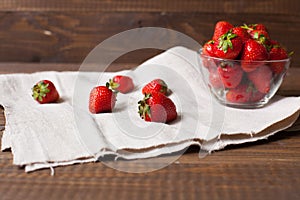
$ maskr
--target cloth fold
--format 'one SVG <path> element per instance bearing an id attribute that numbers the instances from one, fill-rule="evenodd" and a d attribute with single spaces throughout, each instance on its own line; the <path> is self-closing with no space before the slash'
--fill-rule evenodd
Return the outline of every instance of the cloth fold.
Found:
<path id="1" fill-rule="evenodd" d="M 24 165 L 27 172 L 39 169 L 81 163 L 97 161 L 99 157 L 110 154 L 129 159 L 149 158 L 182 150 L 191 145 L 199 145 L 203 149 L 209 152 L 223 148 L 228 145 L 255 141 L 260 139 L 264 139 L 277 132 L 291 126 L 299 116 L 300 98 L 275 96 L 267 106 L 257 109 L 239 109 L 222 106 L 213 99 L 202 79 L 196 52 L 190 50 L 183 47 L 175 47 L 147 61 L 133 70 L 112 73 L 104 72 L 41 72 L 30 74 L 12 74 L 0 75 L 0 103 L 5 109 L 6 124 L 2 139 L 2 150 L 11 148 L 13 155 L 13 165 Z M 167 82 L 172 92 L 169 97 L 174 101 L 178 112 L 178 119 L 170 124 L 144 122 L 137 114 L 137 102 L 142 98 L 141 89 L 143 85 L 155 78 L 162 78 Z M 136 86 L 135 90 L 128 94 L 118 94 L 116 106 L 114 112 L 91 115 L 88 110 L 88 98 L 90 90 L 97 85 L 102 85 L 118 73 L 132 77 Z M 48 79 L 55 83 L 62 99 L 57 103 L 41 105 L 31 99 L 31 87 L 41 79 Z"/>

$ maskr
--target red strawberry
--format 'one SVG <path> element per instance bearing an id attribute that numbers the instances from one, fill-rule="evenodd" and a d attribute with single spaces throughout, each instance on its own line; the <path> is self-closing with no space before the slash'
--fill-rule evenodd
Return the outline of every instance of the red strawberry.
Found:
<path id="1" fill-rule="evenodd" d="M 207 55 L 213 57 L 215 56 L 214 51 L 214 41 L 212 40 L 210 40 L 204 44 L 203 49 L 202 51 L 203 55 Z"/>
<path id="2" fill-rule="evenodd" d="M 139 113 L 142 119 L 146 121 L 157 122 L 167 123 L 172 121 L 176 119 L 177 117 L 176 107 L 172 100 L 161 93 L 159 92 L 153 92 L 150 94 L 146 94 L 143 100 L 139 101 Z"/>
<path id="3" fill-rule="evenodd" d="M 266 28 L 263 24 L 249 24 L 251 25 L 243 24 L 245 25 L 241 26 L 243 29 L 247 30 L 248 33 L 250 33 L 254 30 L 260 30 L 268 32 Z"/>
<path id="4" fill-rule="evenodd" d="M 95 114 L 96 113 L 111 112 L 115 105 L 116 100 L 116 96 L 114 92 L 107 87 L 105 86 L 98 86 L 96 87 L 95 87 L 91 90 L 89 100 L 89 108 L 90 112 Z"/>
<path id="5" fill-rule="evenodd" d="M 59 98 L 59 94 L 56 89 L 54 85 L 51 81 L 47 80 L 41 80 L 37 84 L 36 83 L 32 89 L 33 94 L 32 95 L 33 98 L 41 104 L 50 103 L 56 102 Z"/>
<path id="6" fill-rule="evenodd" d="M 270 39 L 269 44 L 271 47 L 271 48 L 276 45 L 276 46 L 280 46 L 279 42 L 275 40 L 271 40 Z"/>
<path id="7" fill-rule="evenodd" d="M 255 30 L 262 30 L 268 32 L 266 26 L 262 24 L 253 24 L 255 25 L 251 25 L 253 26 Z"/>
<path id="8" fill-rule="evenodd" d="M 144 94 L 151 94 L 153 92 L 159 92 L 165 95 L 166 95 L 168 91 L 168 87 L 166 83 L 161 79 L 154 79 L 143 87 L 142 92 Z"/>
<path id="9" fill-rule="evenodd" d="M 235 34 L 242 39 L 243 43 L 244 43 L 249 39 L 251 38 L 247 31 L 241 27 L 235 27 L 232 29 L 232 33 Z"/>
<path id="10" fill-rule="evenodd" d="M 220 37 L 216 43 L 217 47 L 215 51 L 215 55 L 220 58 L 227 59 L 234 59 L 239 55 L 243 45 L 243 42 L 241 38 L 231 32 L 228 32 Z"/>
<path id="11" fill-rule="evenodd" d="M 249 86 L 245 84 L 242 84 L 235 88 L 230 89 L 226 94 L 226 100 L 233 103 L 245 103 L 250 101 L 251 95 L 251 90 L 249 90 Z"/>
<path id="12" fill-rule="evenodd" d="M 214 31 L 213 40 L 216 41 L 223 35 L 233 28 L 234 26 L 228 22 L 224 21 L 220 21 L 216 23 Z"/>
<path id="13" fill-rule="evenodd" d="M 125 94 L 126 93 L 131 92 L 134 88 L 133 80 L 129 77 L 128 76 L 116 75 L 118 76 L 114 76 L 112 80 L 111 78 L 109 81 L 109 85 L 111 89 Z"/>
<path id="14" fill-rule="evenodd" d="M 223 64 L 222 62 L 218 68 L 218 72 L 225 87 L 228 88 L 233 88 L 237 87 L 240 83 L 242 79 L 243 73 L 243 71 L 239 65 L 235 63 L 228 63 L 224 62 Z"/>
<path id="15" fill-rule="evenodd" d="M 214 42 L 215 41 L 211 40 L 207 42 L 206 42 L 203 47 L 202 50 L 202 54 L 201 58 L 203 66 L 209 69 L 210 67 L 215 66 L 215 64 L 214 59 L 210 58 L 211 57 L 215 57 L 214 51 L 215 53 L 215 47 Z"/>
<path id="16" fill-rule="evenodd" d="M 288 58 L 288 54 L 285 49 L 279 46 L 280 45 L 276 45 L 272 47 L 269 53 L 269 59 L 272 60 L 281 60 L 286 59 Z M 272 62 L 270 65 L 271 70 L 276 74 L 279 74 L 284 71 L 285 66 L 285 62 L 283 61 L 284 62 L 277 61 L 279 62 Z"/>
<path id="17" fill-rule="evenodd" d="M 267 32 L 263 30 L 253 30 L 250 34 L 252 39 L 253 39 L 264 45 L 268 44 L 270 40 L 270 36 L 269 36 L 268 32 Z"/>
<path id="18" fill-rule="evenodd" d="M 215 70 L 210 70 L 209 73 L 209 82 L 212 87 L 216 89 L 218 89 L 224 87 L 223 84 L 223 83 L 219 74 L 217 70 L 218 69 L 213 69 Z"/>
<path id="19" fill-rule="evenodd" d="M 266 65 L 262 65 L 255 70 L 251 72 L 248 73 L 248 78 L 254 85 L 256 89 L 260 92 L 265 94 L 269 92 L 270 90 L 272 78 L 272 73 L 271 69 L 267 66 Z"/>
<path id="20" fill-rule="evenodd" d="M 245 42 L 241 55 L 242 65 L 243 70 L 247 72 L 249 72 L 255 70 L 259 65 L 260 67 L 261 63 L 256 63 L 251 61 L 263 61 L 268 59 L 268 53 L 266 49 L 263 45 L 252 39 L 251 39 Z"/>

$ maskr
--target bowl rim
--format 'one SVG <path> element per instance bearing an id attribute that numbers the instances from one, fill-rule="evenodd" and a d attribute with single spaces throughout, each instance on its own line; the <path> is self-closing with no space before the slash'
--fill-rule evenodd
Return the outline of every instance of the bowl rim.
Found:
<path id="1" fill-rule="evenodd" d="M 287 59 L 275 60 L 264 60 L 260 61 L 252 60 L 244 60 L 228 59 L 220 58 L 207 55 L 203 54 L 202 51 L 203 48 L 200 48 L 197 53 L 201 56 L 208 58 L 209 58 L 221 61 L 234 62 L 243 62 L 260 63 L 267 63 L 284 62 L 289 62 L 291 61 L 291 57 L 285 58 Z"/>

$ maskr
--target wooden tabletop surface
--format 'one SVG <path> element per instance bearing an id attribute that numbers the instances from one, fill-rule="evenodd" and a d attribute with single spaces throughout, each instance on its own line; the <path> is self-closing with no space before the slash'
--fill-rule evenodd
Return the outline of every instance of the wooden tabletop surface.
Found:
<path id="1" fill-rule="evenodd" d="M 266 140 L 239 145 L 229 146 L 223 150 L 214 152 L 200 160 L 198 156 L 199 147 L 192 146 L 175 162 L 162 169 L 147 173 L 126 173 L 110 168 L 101 162 L 59 167 L 55 169 L 55 176 L 50 176 L 50 170 L 41 170 L 31 173 L 25 173 L 23 168 L 12 165 L 12 155 L 11 151 L 0 152 L 0 200 L 17 199 L 121 199 L 229 199 L 300 199 L 300 127 L 299 119 L 290 131 L 282 131 Z M 7 73 L 33 72 L 37 71 L 54 70 L 60 71 L 77 70 L 79 65 L 73 64 L 44 64 L 2 63 L 0 67 L 0 74 Z M 291 68 L 278 94 L 300 96 L 300 68 Z M 143 162 L 133 162 L 119 161 L 118 165 L 125 165 L 133 169 L 144 167 Z M 5 125 L 4 111 L 0 108 L 0 129 Z M 113 68 L 118 69 L 129 68 L 133 65 L 123 65 Z M 164 162 L 164 156 L 159 162 Z M 115 162 L 108 159 L 108 163 Z M 3 132 L 0 131 L 0 138 Z"/>

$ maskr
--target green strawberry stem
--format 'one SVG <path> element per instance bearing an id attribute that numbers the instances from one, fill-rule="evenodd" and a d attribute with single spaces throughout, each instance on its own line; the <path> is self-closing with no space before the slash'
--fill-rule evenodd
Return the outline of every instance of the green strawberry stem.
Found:
<path id="1" fill-rule="evenodd" d="M 235 38 L 237 35 L 232 33 L 231 31 L 228 32 L 222 35 L 219 39 L 220 43 L 219 41 L 218 48 L 223 50 L 224 53 L 227 53 L 228 49 L 229 48 L 233 49 L 233 45 L 232 44 L 231 39 Z"/>
<path id="2" fill-rule="evenodd" d="M 145 102 L 151 97 L 151 94 L 145 94 L 145 96 L 142 101 L 141 99 L 138 103 L 139 104 L 138 109 L 139 111 L 138 112 L 139 114 L 142 118 L 143 119 L 147 118 L 146 117 L 147 114 L 150 118 L 151 116 L 150 106 Z"/>
<path id="3" fill-rule="evenodd" d="M 107 88 L 112 90 L 116 95 L 119 91 L 117 90 L 120 85 L 120 84 L 115 82 L 111 79 L 109 79 L 109 82 L 106 82 L 106 86 Z"/>
<path id="4" fill-rule="evenodd" d="M 206 43 L 209 44 L 214 44 L 214 40 L 210 40 Z"/>
<path id="5" fill-rule="evenodd" d="M 253 38 L 259 42 L 260 43 L 264 45 L 266 44 L 267 38 L 266 39 L 265 35 L 261 34 L 260 36 L 258 32 L 255 32 L 253 36 Z"/>
<path id="6" fill-rule="evenodd" d="M 253 24 L 247 25 L 248 24 L 244 24 L 241 26 L 240 27 L 247 30 L 253 31 L 255 29 L 248 27 L 250 26 L 254 27 L 258 25 L 257 24 Z"/>

